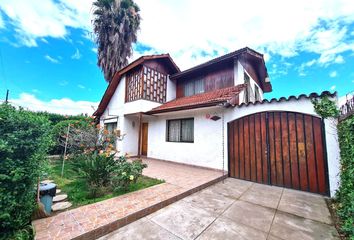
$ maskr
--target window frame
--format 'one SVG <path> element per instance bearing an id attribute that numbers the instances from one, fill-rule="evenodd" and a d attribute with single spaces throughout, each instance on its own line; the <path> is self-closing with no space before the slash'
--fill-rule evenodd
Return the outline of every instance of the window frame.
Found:
<path id="1" fill-rule="evenodd" d="M 187 118 L 171 119 L 167 119 L 166 122 L 166 142 L 181 143 L 194 143 L 194 119 L 192 116 L 191 118 Z M 182 121 L 185 120 L 193 120 L 193 139 L 192 141 L 188 141 L 182 140 Z M 169 140 L 169 130 L 170 122 L 173 121 L 179 121 L 179 125 L 180 127 L 179 132 L 180 132 L 179 136 L 179 140 L 175 141 L 173 141 Z"/>
<path id="2" fill-rule="evenodd" d="M 255 103 L 257 101 L 261 101 L 261 98 L 259 88 L 256 84 L 255 87 Z"/>
<path id="3" fill-rule="evenodd" d="M 205 87 L 205 81 L 203 77 L 199 77 L 199 78 L 194 79 L 187 82 L 183 84 L 183 93 L 184 97 L 192 96 L 197 94 L 201 94 L 206 92 Z M 198 81 L 202 82 L 203 90 L 204 91 L 200 92 L 196 93 L 196 82 Z M 193 94 L 189 95 L 186 95 L 186 88 L 188 84 L 194 85 L 193 86 Z"/>
<path id="4" fill-rule="evenodd" d="M 244 93 L 245 103 L 249 103 L 251 99 L 250 92 L 251 92 L 250 89 L 252 89 L 250 85 L 251 85 L 251 78 L 245 71 L 244 73 L 244 82 L 246 85 L 245 91 Z"/>

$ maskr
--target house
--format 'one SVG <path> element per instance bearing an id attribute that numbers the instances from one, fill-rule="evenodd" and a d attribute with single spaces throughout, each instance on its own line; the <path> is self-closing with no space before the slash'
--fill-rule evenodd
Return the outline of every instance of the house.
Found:
<path id="1" fill-rule="evenodd" d="M 116 142 L 119 153 L 134 156 L 141 156 L 227 171 L 229 176 L 261 183 L 287 187 L 326 195 L 333 194 L 338 186 L 339 152 L 335 134 L 331 130 L 330 122 L 315 114 L 311 99 L 326 95 L 335 99 L 336 95 L 328 92 L 268 100 L 264 100 L 264 93 L 271 92 L 272 87 L 262 54 L 246 47 L 183 71 L 179 69 L 169 54 L 142 56 L 117 72 L 107 88 L 97 110 L 94 115 L 100 119 L 100 124 L 110 129 L 119 129 L 124 136 L 124 140 Z"/>

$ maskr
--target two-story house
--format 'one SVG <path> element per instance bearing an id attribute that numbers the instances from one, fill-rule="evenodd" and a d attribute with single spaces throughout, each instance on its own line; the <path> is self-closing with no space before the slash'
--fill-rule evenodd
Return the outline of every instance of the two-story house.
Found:
<path id="1" fill-rule="evenodd" d="M 337 136 L 332 122 L 319 116 L 316 112 L 311 100 L 326 96 L 335 99 L 337 95 L 329 92 L 305 94 L 268 100 L 264 98 L 264 93 L 272 91 L 263 55 L 247 47 L 183 71 L 179 69 L 168 54 L 141 57 L 117 72 L 107 88 L 97 110 L 94 115 L 100 119 L 100 124 L 111 130 L 119 129 L 124 138 L 115 145 L 121 155 L 139 156 L 228 171 L 228 176 L 260 183 L 281 186 L 328 195 L 334 193 L 338 186 L 339 156 Z"/>
<path id="2" fill-rule="evenodd" d="M 141 57 L 117 72 L 108 87 L 94 115 L 100 118 L 100 124 L 110 129 L 119 129 L 124 136 L 122 141 L 117 142 L 117 148 L 120 154 L 128 154 L 132 156 L 144 156 L 212 168 L 221 169 L 225 163 L 224 132 L 226 125 L 224 118 L 225 112 L 234 111 L 233 106 L 246 102 L 262 101 L 264 92 L 270 92 L 272 88 L 262 54 L 246 47 L 207 62 L 184 71 L 180 70 L 168 54 L 145 56 Z"/>

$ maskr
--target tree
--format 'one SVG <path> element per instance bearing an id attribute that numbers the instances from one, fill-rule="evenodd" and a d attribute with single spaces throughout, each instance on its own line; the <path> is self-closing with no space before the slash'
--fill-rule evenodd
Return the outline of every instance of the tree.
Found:
<path id="1" fill-rule="evenodd" d="M 93 22 L 94 28 L 94 33 L 96 37 L 96 42 L 98 46 L 98 66 L 102 69 L 106 81 L 110 82 L 112 79 L 116 71 L 127 65 L 128 59 L 132 54 L 132 44 L 137 41 L 137 33 L 140 23 L 139 6 L 131 0 L 97 0 L 93 3 L 94 9 L 94 18 Z"/>

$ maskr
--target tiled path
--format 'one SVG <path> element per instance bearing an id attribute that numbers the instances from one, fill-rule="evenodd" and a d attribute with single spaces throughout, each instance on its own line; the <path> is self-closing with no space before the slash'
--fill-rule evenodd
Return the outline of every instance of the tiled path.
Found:
<path id="1" fill-rule="evenodd" d="M 33 222 L 36 232 L 36 239 L 94 239 L 117 229 L 168 205 L 178 200 L 210 185 L 220 180 L 222 176 L 221 172 L 172 163 L 149 159 L 144 159 L 148 166 L 143 173 L 144 175 L 165 180 L 167 182 L 152 187 L 96 203 L 70 210 L 48 218 L 37 220 Z"/>
<path id="2" fill-rule="evenodd" d="M 318 195 L 292 190 L 253 183 L 235 179 L 229 178 L 181 200 L 126 226 L 119 229 L 101 238 L 101 240 L 139 239 L 172 240 L 188 239 L 209 240 L 245 239 L 266 240 L 326 240 L 339 239 L 338 234 L 333 225 L 327 206 L 323 197 Z"/>

